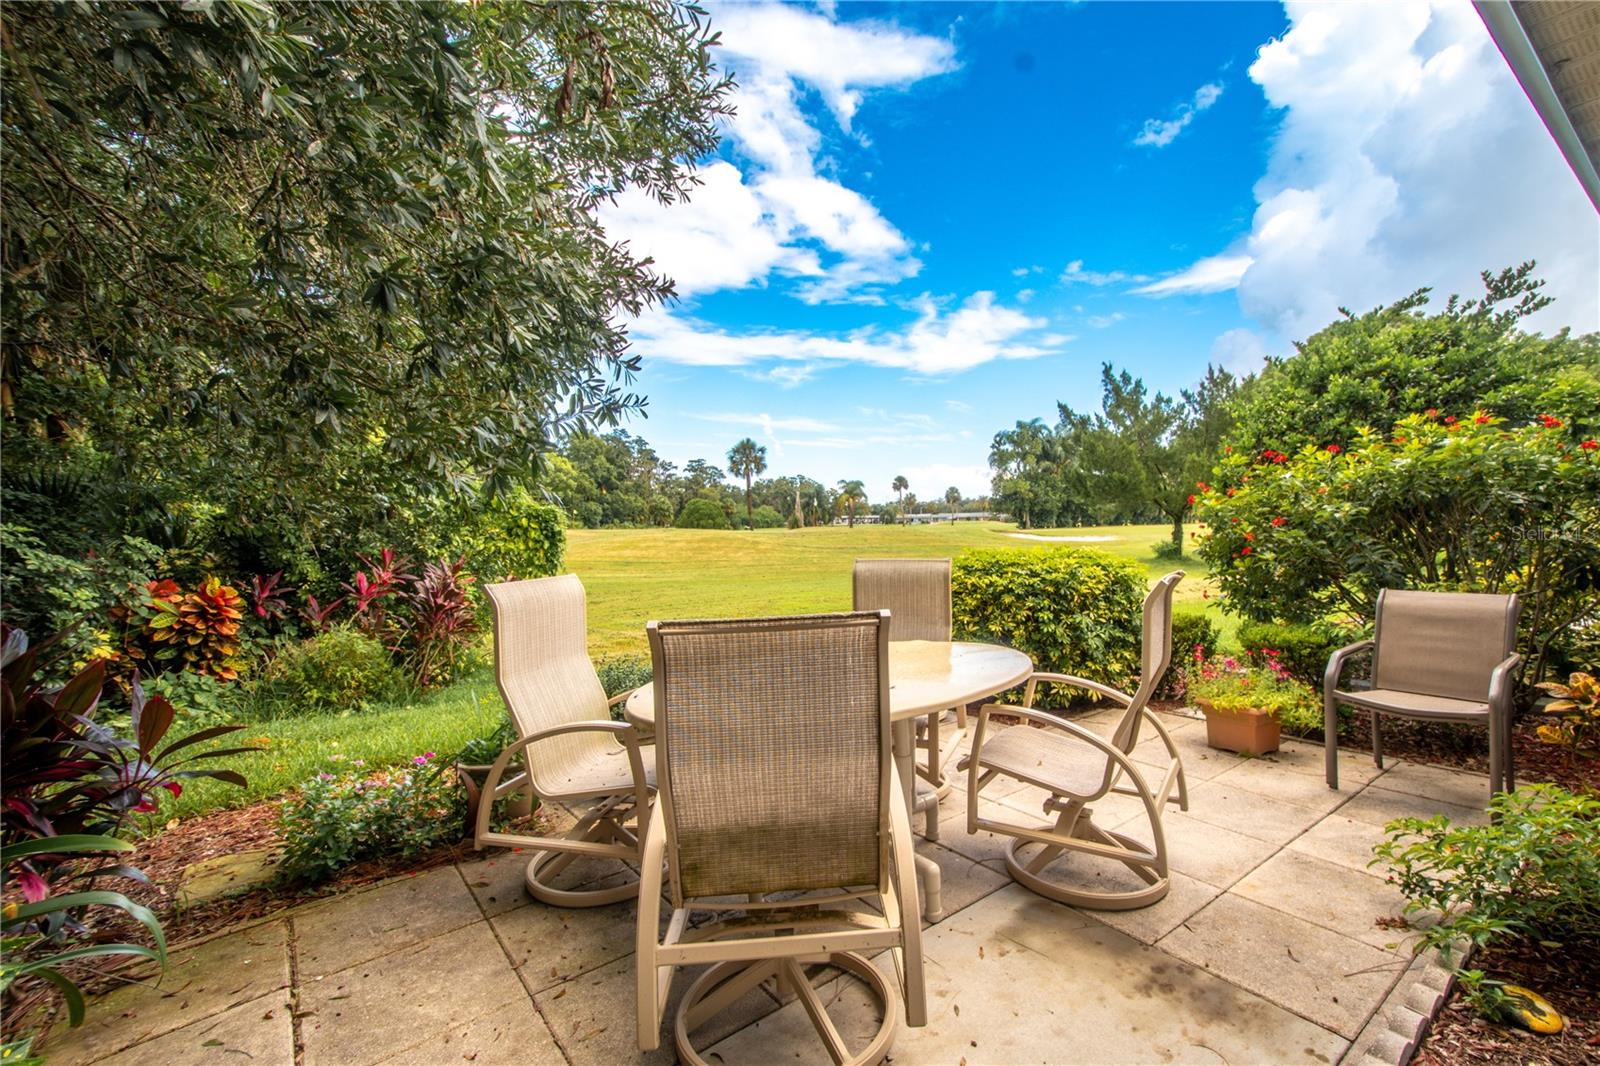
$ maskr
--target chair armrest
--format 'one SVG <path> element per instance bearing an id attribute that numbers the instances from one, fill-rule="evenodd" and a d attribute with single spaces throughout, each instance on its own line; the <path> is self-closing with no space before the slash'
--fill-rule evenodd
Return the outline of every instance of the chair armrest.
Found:
<path id="1" fill-rule="evenodd" d="M 1324 695 L 1329 698 L 1337 688 L 1342 670 L 1346 661 L 1356 655 L 1370 652 L 1376 644 L 1369 639 L 1353 643 L 1337 650 L 1330 656 L 1324 679 Z"/>
<path id="2" fill-rule="evenodd" d="M 638 687 L 622 692 L 608 700 L 607 708 L 613 708 L 624 702 L 638 690 Z"/>
<path id="3" fill-rule="evenodd" d="M 492 765 L 482 788 L 484 797 L 491 799 L 495 796 L 498 784 L 510 761 L 516 754 L 542 741 L 571 733 L 594 731 L 612 733 L 627 751 L 637 806 L 641 813 L 648 810 L 649 794 L 638 737 L 629 723 L 595 719 L 569 723 L 542 730 L 515 740 L 503 750 Z M 488 832 L 493 802 L 483 802 L 479 808 L 475 836 L 479 840 Z M 538 791 L 530 768 L 528 776 L 530 784 Z"/>
<path id="4" fill-rule="evenodd" d="M 1510 709 L 1516 673 L 1522 663 L 1522 655 L 1514 653 L 1497 665 L 1491 673 L 1488 701 L 1491 707 L 1504 712 Z"/>
<path id="5" fill-rule="evenodd" d="M 1127 706 L 1132 703 L 1132 697 L 1107 685 L 1072 675 L 1044 672 L 1036 672 L 1027 680 L 1024 695 L 1024 705 L 1031 707 L 1036 686 L 1040 681 L 1089 690 Z"/>

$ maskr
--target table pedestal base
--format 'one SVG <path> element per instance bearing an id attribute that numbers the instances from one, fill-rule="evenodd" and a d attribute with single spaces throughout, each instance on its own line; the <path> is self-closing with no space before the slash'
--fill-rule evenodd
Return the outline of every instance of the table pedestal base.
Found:
<path id="1" fill-rule="evenodd" d="M 891 723 L 892 749 L 898 774 L 909 814 L 916 810 L 916 784 L 917 776 L 915 762 L 916 743 L 913 719 L 908 718 Z M 930 922 L 937 922 L 943 918 L 941 893 L 942 883 L 942 872 L 935 860 L 918 853 L 915 858 L 922 895 L 924 917 Z"/>

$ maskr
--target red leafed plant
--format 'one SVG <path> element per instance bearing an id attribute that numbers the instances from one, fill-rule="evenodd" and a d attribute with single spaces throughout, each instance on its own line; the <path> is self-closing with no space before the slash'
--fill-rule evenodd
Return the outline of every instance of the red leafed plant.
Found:
<path id="1" fill-rule="evenodd" d="M 299 611 L 302 621 L 317 632 L 325 632 L 331 626 L 333 613 L 345 603 L 345 597 L 340 597 L 324 605 L 319 603 L 315 595 L 307 593 L 306 598 L 306 606 Z"/>
<path id="2" fill-rule="evenodd" d="M 404 594 L 406 584 L 417 580 L 415 575 L 403 572 L 410 562 L 390 548 L 383 548 L 376 559 L 358 553 L 357 558 L 367 568 L 356 572 L 353 581 L 342 585 L 353 610 L 356 627 L 393 647 L 396 636 L 395 627 L 388 615 L 389 602 Z"/>
<path id="3" fill-rule="evenodd" d="M 475 610 L 468 597 L 468 589 L 475 579 L 464 571 L 465 559 L 460 557 L 453 562 L 443 559 L 425 565 L 422 575 L 414 580 L 406 595 L 410 608 L 411 619 L 407 634 L 416 681 L 422 689 L 448 679 L 477 631 Z"/>
<path id="4" fill-rule="evenodd" d="M 263 623 L 281 622 L 285 619 L 288 609 L 287 593 L 292 591 L 293 587 L 282 582 L 283 571 L 281 569 L 270 576 L 254 576 L 251 581 L 250 601 L 253 612 Z"/>

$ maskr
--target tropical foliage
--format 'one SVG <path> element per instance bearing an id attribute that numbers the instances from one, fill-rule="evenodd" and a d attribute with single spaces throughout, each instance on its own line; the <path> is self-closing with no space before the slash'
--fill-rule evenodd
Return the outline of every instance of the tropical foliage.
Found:
<path id="1" fill-rule="evenodd" d="M 1525 427 L 1477 410 L 1406 416 L 1386 434 L 1363 430 L 1349 446 L 1306 447 L 1292 457 L 1269 449 L 1255 456 L 1234 452 L 1217 468 L 1226 489 L 1202 484 L 1200 554 L 1210 564 L 1232 608 L 1254 619 L 1311 622 L 1333 617 L 1370 618 L 1378 591 L 1385 587 L 1517 592 L 1523 600 L 1522 643 L 1534 678 L 1553 659 L 1574 623 L 1600 609 L 1600 488 L 1600 444 L 1552 415 Z"/>
<path id="2" fill-rule="evenodd" d="M 1537 735 L 1542 741 L 1568 748 L 1576 755 L 1600 756 L 1600 682 L 1595 676 L 1581 672 L 1573 672 L 1565 684 L 1549 682 L 1537 686 L 1554 699 L 1542 707 L 1542 714 L 1551 720 L 1538 726 Z"/>

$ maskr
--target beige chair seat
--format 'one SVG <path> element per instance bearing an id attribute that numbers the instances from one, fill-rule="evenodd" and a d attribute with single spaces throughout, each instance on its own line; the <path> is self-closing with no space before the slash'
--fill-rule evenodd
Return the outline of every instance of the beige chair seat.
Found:
<path id="1" fill-rule="evenodd" d="M 1409 717 L 1447 720 L 1472 719 L 1489 716 L 1490 710 L 1488 703 L 1389 689 L 1374 689 L 1357 691 L 1337 691 L 1337 697 L 1342 702 L 1366 709 L 1401 714 Z"/>
<path id="2" fill-rule="evenodd" d="M 1100 792 L 1106 780 L 1106 757 L 1104 753 L 1071 736 L 1044 729 L 1015 726 L 992 736 L 982 747 L 981 770 L 994 770 L 1060 794 L 1091 798 Z"/>
<path id="3" fill-rule="evenodd" d="M 541 795 L 553 800 L 571 800 L 623 794 L 633 791 L 634 783 L 627 749 L 619 745 L 613 750 L 596 750 L 585 752 L 574 762 L 562 767 L 559 775 L 541 778 Z M 653 747 L 641 746 L 640 750 L 644 763 L 644 776 L 649 789 L 656 786 Z"/>

